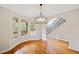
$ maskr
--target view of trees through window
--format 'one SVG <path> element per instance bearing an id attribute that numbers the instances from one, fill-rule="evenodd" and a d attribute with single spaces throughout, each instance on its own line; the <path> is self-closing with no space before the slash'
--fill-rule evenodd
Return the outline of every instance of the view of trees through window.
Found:
<path id="1" fill-rule="evenodd" d="M 28 23 L 22 20 L 20 24 L 21 31 L 21 35 L 23 35 L 27 34 L 28 30 Z"/>
<path id="2" fill-rule="evenodd" d="M 28 22 L 22 19 L 18 19 L 18 17 L 13 17 L 13 38 L 17 38 L 18 36 L 19 33 L 21 36 L 28 34 Z M 29 30 L 31 35 L 34 35 L 36 31 L 35 27 L 35 23 L 30 23 L 30 27 L 29 25 L 30 30 Z M 19 22 L 19 20 L 20 20 L 20 21 Z"/>
<path id="3" fill-rule="evenodd" d="M 13 17 L 13 38 L 17 38 L 18 34 L 18 18 L 17 17 Z"/>
<path id="4" fill-rule="evenodd" d="M 35 28 L 35 23 L 31 23 L 30 25 L 31 31 L 30 30 L 31 34 L 35 34 L 36 29 Z"/>
<path id="5" fill-rule="evenodd" d="M 18 36 L 18 31 L 19 33 L 18 29 L 21 30 L 20 34 L 21 32 L 21 36 L 26 35 L 28 31 L 28 23 L 26 21 L 19 19 L 21 20 L 19 24 L 18 21 L 19 23 L 18 18 L 19 17 L 13 17 L 13 38 L 17 38 Z M 20 29 L 19 27 L 20 24 Z"/>

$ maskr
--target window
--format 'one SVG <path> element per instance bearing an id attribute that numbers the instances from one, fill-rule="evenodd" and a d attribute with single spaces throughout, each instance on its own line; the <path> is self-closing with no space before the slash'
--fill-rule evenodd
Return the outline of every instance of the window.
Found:
<path id="1" fill-rule="evenodd" d="M 18 18 L 17 17 L 13 17 L 13 38 L 17 38 L 18 36 Z"/>
<path id="2" fill-rule="evenodd" d="M 13 38 L 17 38 L 19 35 L 22 36 L 28 33 L 28 23 L 25 21 L 20 19 L 19 21 L 17 17 L 13 17 Z"/>
<path id="3" fill-rule="evenodd" d="M 32 36 L 33 35 L 34 35 L 36 31 L 35 27 L 35 23 L 31 23 L 30 25 L 30 28 L 31 32 L 30 30 Z"/>
<path id="4" fill-rule="evenodd" d="M 22 20 L 21 21 L 20 25 L 21 33 L 22 37 L 23 35 L 27 34 L 28 30 L 28 23 L 26 21 Z"/>

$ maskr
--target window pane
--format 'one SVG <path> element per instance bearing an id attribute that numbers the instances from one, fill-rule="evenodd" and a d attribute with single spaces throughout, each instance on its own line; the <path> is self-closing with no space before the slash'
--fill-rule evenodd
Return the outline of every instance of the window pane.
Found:
<path id="1" fill-rule="evenodd" d="M 13 17 L 13 38 L 17 38 L 18 34 L 18 18 L 17 17 Z"/>
<path id="2" fill-rule="evenodd" d="M 21 35 L 23 35 L 27 34 L 28 30 L 28 23 L 24 21 L 21 21 L 20 25 L 21 29 Z"/>
<path id="3" fill-rule="evenodd" d="M 36 31 L 35 29 L 35 25 L 36 24 L 32 23 L 30 25 L 31 30 L 31 34 L 34 35 Z"/>

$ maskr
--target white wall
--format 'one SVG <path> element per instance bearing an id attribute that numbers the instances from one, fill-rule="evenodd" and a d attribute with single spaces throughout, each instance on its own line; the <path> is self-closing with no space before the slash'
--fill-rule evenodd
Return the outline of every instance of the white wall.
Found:
<path id="1" fill-rule="evenodd" d="M 13 22 L 12 24 L 13 21 L 13 18 L 14 16 L 20 18 L 21 18 L 27 21 L 28 18 L 29 22 L 28 20 L 30 26 L 31 21 L 32 23 L 33 21 L 31 20 L 35 18 L 29 18 L 20 16 L 17 14 L 6 8 L 4 8 L 0 7 L 0 53 L 4 52 L 11 49 L 20 43 L 25 42 L 23 41 L 34 40 L 38 40 L 38 29 L 39 31 L 37 23 L 36 25 L 36 34 L 34 35 L 30 35 L 30 33 L 26 34 L 28 35 L 22 36 L 19 35 L 19 37 L 15 39 L 13 39 L 13 30 L 12 26 Z M 20 19 L 19 18 L 19 20 L 20 20 Z M 29 30 L 30 30 L 30 29 L 29 28 Z"/>
<path id="2" fill-rule="evenodd" d="M 61 25 L 53 31 L 50 32 L 47 36 L 48 40 L 50 38 L 51 39 L 55 38 L 63 40 L 64 39 L 69 41 L 69 47 L 72 49 L 78 50 L 79 52 L 79 35 L 78 37 L 79 33 L 79 9 L 76 9 L 63 13 L 56 15 L 53 16 L 53 18 L 56 17 L 61 17 L 65 19 L 66 21 L 66 23 Z"/>
<path id="3" fill-rule="evenodd" d="M 18 17 L 20 17 L 16 15 L 16 14 L 9 10 L 10 9 L 0 7 L 0 53 L 4 52 L 10 49 L 12 48 L 10 47 L 12 47 L 14 42 L 13 39 L 13 30 L 12 26 L 13 18 L 14 16 Z"/>
<path id="4" fill-rule="evenodd" d="M 8 49 L 10 45 L 9 44 L 9 40 L 13 37 L 10 35 L 12 35 L 10 27 L 11 27 L 11 16 L 8 9 L 2 8 L 0 6 L 0 51 L 7 50 Z"/>

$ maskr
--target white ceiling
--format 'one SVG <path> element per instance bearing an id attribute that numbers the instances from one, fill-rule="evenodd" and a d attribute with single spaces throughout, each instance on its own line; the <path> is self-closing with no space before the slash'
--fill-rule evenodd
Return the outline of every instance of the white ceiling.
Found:
<path id="1" fill-rule="evenodd" d="M 3 7 L 8 8 L 12 11 L 18 14 L 23 16 L 34 17 L 39 15 L 40 9 L 40 5 L 38 4 L 0 4 L 0 7 Z M 43 7 L 43 13 L 45 16 L 49 16 L 59 13 L 63 12 L 74 9 L 79 8 L 79 4 L 44 4 Z"/>

